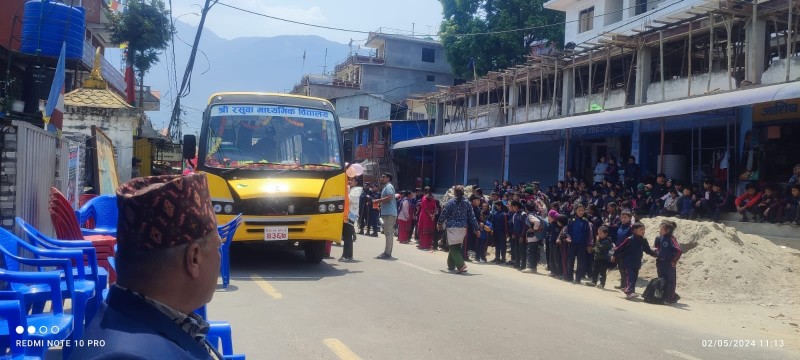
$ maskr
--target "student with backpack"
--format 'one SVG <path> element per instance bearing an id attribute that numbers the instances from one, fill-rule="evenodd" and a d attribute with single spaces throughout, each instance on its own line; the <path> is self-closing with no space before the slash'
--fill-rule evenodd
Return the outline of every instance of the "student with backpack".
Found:
<path id="1" fill-rule="evenodd" d="M 586 274 L 586 264 L 588 256 L 591 252 L 592 244 L 592 228 L 590 223 L 585 217 L 585 206 L 579 203 L 575 208 L 575 216 L 569 222 L 566 228 L 567 255 L 566 274 L 565 281 L 573 281 L 576 285 L 581 281 Z M 575 264 L 577 261 L 577 271 L 575 271 Z M 576 275 L 573 279 L 573 272 Z"/>
<path id="2" fill-rule="evenodd" d="M 492 235 L 493 231 L 493 224 L 489 218 L 489 211 L 482 211 L 480 215 L 480 220 L 478 224 L 480 231 L 478 238 L 475 260 L 477 262 L 482 262 L 484 263 L 488 262 L 486 258 L 486 253 L 488 241 Z"/>
<path id="3" fill-rule="evenodd" d="M 544 242 L 547 265 L 546 271 L 549 271 L 551 277 L 560 273 L 560 256 L 557 250 L 558 248 L 556 243 L 561 227 L 558 226 L 557 221 L 559 214 L 556 210 L 549 210 L 547 217 L 548 224 L 545 235 L 545 244 Z"/>
<path id="4" fill-rule="evenodd" d="M 632 214 L 629 210 L 625 210 L 621 212 L 620 220 L 620 224 L 617 230 L 616 240 L 614 242 L 614 246 L 619 246 L 624 240 L 633 235 L 632 224 Z M 621 290 L 625 288 L 626 280 L 626 274 L 624 266 L 621 262 L 617 263 L 617 267 L 620 274 L 620 285 L 614 287 Z"/>
<path id="5" fill-rule="evenodd" d="M 526 226 L 527 219 L 527 214 L 523 209 L 522 203 L 517 200 L 511 201 L 510 210 L 512 214 L 512 238 L 511 242 L 512 266 L 519 270 L 523 270 L 525 266 L 525 254 L 523 249 L 526 249 L 526 234 L 528 230 Z"/>
<path id="6" fill-rule="evenodd" d="M 682 254 L 682 250 L 674 234 L 677 225 L 674 221 L 664 220 L 659 227 L 659 232 L 660 236 L 656 238 L 655 243 L 656 265 L 658 277 L 663 279 L 665 283 L 664 303 L 672 304 L 676 302 L 677 298 L 675 293 L 676 287 L 676 277 L 677 263 Z"/>
<path id="7" fill-rule="evenodd" d="M 601 226 L 597 232 L 597 237 L 592 249 L 594 263 L 592 269 L 592 280 L 585 283 L 588 286 L 595 286 L 599 288 L 605 288 L 607 269 L 610 258 L 609 252 L 613 249 L 614 244 L 611 240 L 609 233 L 609 228 L 606 226 Z M 598 280 L 600 281 L 598 285 Z"/>
<path id="8" fill-rule="evenodd" d="M 537 273 L 538 263 L 541 257 L 541 248 L 545 240 L 545 236 L 549 222 L 537 214 L 536 207 L 533 203 L 529 203 L 526 208 L 528 213 L 527 220 L 527 224 L 528 230 L 526 234 L 526 242 L 527 268 L 522 272 Z"/>
<path id="9" fill-rule="evenodd" d="M 631 299 L 637 296 L 635 292 L 635 286 L 638 279 L 639 271 L 641 267 L 643 254 L 646 253 L 652 256 L 656 256 L 655 252 L 651 249 L 648 242 L 644 237 L 645 227 L 643 224 L 637 222 L 632 227 L 633 235 L 623 240 L 618 246 L 614 247 L 614 254 L 611 261 L 619 261 L 624 266 L 626 274 L 626 283 L 623 291 L 627 299 Z"/>
<path id="10" fill-rule="evenodd" d="M 505 263 L 506 259 L 507 245 L 507 237 L 509 232 L 508 219 L 508 210 L 501 200 L 499 200 L 494 203 L 494 213 L 491 217 L 491 221 L 493 225 L 493 235 L 495 250 L 495 257 L 492 262 L 495 263 Z"/>

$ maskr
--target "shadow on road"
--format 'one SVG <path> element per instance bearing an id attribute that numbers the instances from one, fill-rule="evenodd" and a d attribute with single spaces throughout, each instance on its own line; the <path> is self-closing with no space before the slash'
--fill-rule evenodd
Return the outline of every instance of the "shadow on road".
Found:
<path id="1" fill-rule="evenodd" d="M 332 258 L 328 258 L 317 264 L 306 263 L 303 251 L 282 250 L 260 246 L 256 244 L 235 244 L 231 248 L 231 270 L 232 278 L 239 280 L 251 280 L 252 274 L 270 281 L 317 281 L 323 278 L 341 276 L 360 273 L 362 272 L 339 268 L 339 262 Z M 235 287 L 230 285 L 227 292 L 236 291 Z M 225 291 L 219 287 L 217 291 Z"/>

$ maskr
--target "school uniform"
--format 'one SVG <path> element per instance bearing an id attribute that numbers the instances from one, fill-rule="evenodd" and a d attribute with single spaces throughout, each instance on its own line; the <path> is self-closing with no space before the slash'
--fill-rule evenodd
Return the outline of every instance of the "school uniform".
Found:
<path id="1" fill-rule="evenodd" d="M 594 261 L 592 275 L 592 284 L 597 284 L 599 279 L 599 284 L 603 287 L 605 287 L 608 264 L 610 260 L 608 253 L 612 249 L 614 245 L 609 236 L 596 242 L 595 243 L 592 250 Z"/>
<path id="2" fill-rule="evenodd" d="M 568 223 L 566 233 L 571 239 L 567 246 L 567 260 L 565 276 L 565 280 L 572 281 L 579 281 L 586 275 L 586 264 L 589 254 L 586 248 L 592 245 L 593 241 L 591 237 L 592 231 L 592 226 L 586 218 L 573 217 Z M 574 269 L 577 260 L 577 270 Z M 573 278 L 573 271 L 576 276 Z"/>
<path id="3" fill-rule="evenodd" d="M 676 268 L 672 264 L 676 264 L 682 254 L 682 249 L 674 236 L 660 236 L 655 239 L 654 245 L 657 254 L 656 259 L 657 276 L 665 280 L 665 288 L 664 301 L 669 303 L 676 301 L 675 295 L 676 283 Z"/>
<path id="4" fill-rule="evenodd" d="M 547 258 L 551 276 L 558 276 L 563 274 L 560 247 L 556 242 L 557 241 L 562 228 L 555 222 L 549 224 L 546 233 L 546 237 L 545 250 L 548 255 Z"/>
<path id="5" fill-rule="evenodd" d="M 524 211 L 517 211 L 512 218 L 512 226 L 513 230 L 511 244 L 511 258 L 512 264 L 515 268 L 522 269 L 520 266 L 524 266 L 524 252 L 519 250 L 525 246 L 525 245 L 520 246 L 520 239 L 524 240 L 527 229 L 525 224 L 527 215 Z"/>
<path id="6" fill-rule="evenodd" d="M 547 220 L 531 214 L 527 217 L 529 221 L 527 225 L 529 229 L 527 236 L 526 252 L 527 258 L 527 267 L 533 270 L 534 272 L 537 271 L 538 263 L 541 257 L 540 246 L 543 246 L 545 240 L 545 236 L 548 226 Z"/>
<path id="7" fill-rule="evenodd" d="M 616 237 L 614 241 L 614 247 L 619 246 L 624 240 L 633 235 L 631 223 L 625 224 L 620 223 L 620 225 L 616 232 Z M 620 284 L 619 288 L 624 290 L 626 283 L 626 276 L 627 276 L 624 265 L 621 261 L 617 260 L 617 267 L 620 274 Z"/>
<path id="8" fill-rule="evenodd" d="M 493 230 L 493 236 L 495 248 L 495 257 L 494 261 L 501 261 L 505 262 L 507 247 L 508 223 L 508 214 L 502 210 L 496 212 L 491 219 L 492 224 L 494 225 Z"/>
<path id="9" fill-rule="evenodd" d="M 645 238 L 634 235 L 623 240 L 619 245 L 614 248 L 614 255 L 617 259 L 617 261 L 622 263 L 625 268 L 626 274 L 626 281 L 624 290 L 625 294 L 635 293 L 635 286 L 642 263 L 642 259 L 644 252 L 655 257 L 655 254 Z"/>

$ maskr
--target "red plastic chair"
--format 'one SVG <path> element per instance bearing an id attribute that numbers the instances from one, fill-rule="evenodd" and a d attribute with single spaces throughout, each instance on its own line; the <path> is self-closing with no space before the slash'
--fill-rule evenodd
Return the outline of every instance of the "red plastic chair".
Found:
<path id="1" fill-rule="evenodd" d="M 116 280 L 116 273 L 108 261 L 108 257 L 114 257 L 115 253 L 114 248 L 116 244 L 116 237 L 104 235 L 98 235 L 84 236 L 81 231 L 76 214 L 65 196 L 57 188 L 51 188 L 50 205 L 50 213 L 52 222 L 56 232 L 56 238 L 62 240 L 86 240 L 91 241 L 97 252 L 98 265 L 106 269 L 109 274 L 109 283 L 114 283 Z"/>

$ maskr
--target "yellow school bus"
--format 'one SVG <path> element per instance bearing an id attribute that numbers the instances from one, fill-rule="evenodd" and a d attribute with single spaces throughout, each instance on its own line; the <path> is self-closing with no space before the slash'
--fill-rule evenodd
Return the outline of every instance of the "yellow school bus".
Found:
<path id="1" fill-rule="evenodd" d="M 235 242 L 260 242 L 270 245 L 304 250 L 307 262 L 318 263 L 324 257 L 325 241 L 340 242 L 342 232 L 346 179 L 342 163 L 339 121 L 330 102 L 324 99 L 286 94 L 230 92 L 212 94 L 204 114 L 199 141 L 192 135 L 184 136 L 184 158 L 196 158 L 195 170 L 207 173 L 211 197 L 219 225 L 227 222 L 242 213 L 243 220 L 234 237 Z"/>

